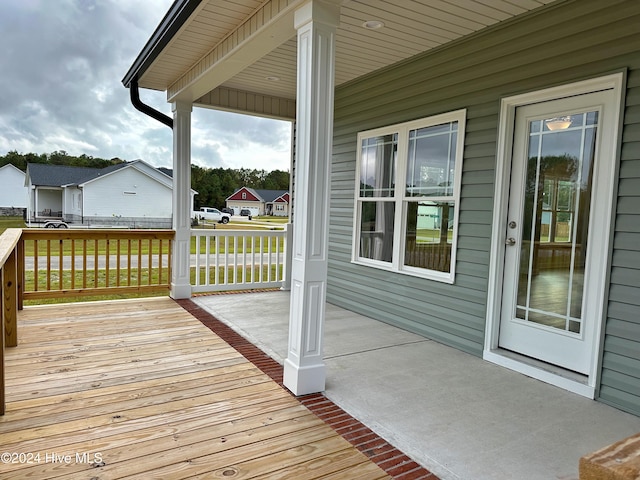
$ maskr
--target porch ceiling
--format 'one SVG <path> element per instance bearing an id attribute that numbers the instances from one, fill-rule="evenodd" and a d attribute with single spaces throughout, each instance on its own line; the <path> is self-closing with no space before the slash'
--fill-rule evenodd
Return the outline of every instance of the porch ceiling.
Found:
<path id="1" fill-rule="evenodd" d="M 308 0 L 177 0 L 123 80 L 126 87 L 136 78 L 140 87 L 167 91 L 168 100 L 183 100 L 215 106 L 221 95 L 202 97 L 216 89 L 222 90 L 226 96 L 239 92 L 287 101 L 296 100 L 296 32 L 293 25 L 293 12 Z M 340 85 L 384 67 L 473 33 L 558 0 L 329 0 L 341 3 L 341 13 L 336 42 L 336 85 Z M 384 24 L 381 28 L 369 29 L 362 27 L 366 21 L 378 21 Z"/>

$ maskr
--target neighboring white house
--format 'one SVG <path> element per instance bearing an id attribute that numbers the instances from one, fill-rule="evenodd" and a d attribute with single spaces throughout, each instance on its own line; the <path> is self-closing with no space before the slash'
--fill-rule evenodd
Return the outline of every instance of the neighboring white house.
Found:
<path id="1" fill-rule="evenodd" d="M 134 228 L 171 228 L 172 210 L 172 177 L 140 160 L 110 166 L 103 169 L 86 168 L 38 164 L 27 165 L 26 182 L 29 191 L 28 214 L 29 221 L 38 222 L 50 218 L 60 218 L 70 223 L 89 225 L 113 225 Z M 191 190 L 191 205 L 196 192 Z"/>
<path id="2" fill-rule="evenodd" d="M 25 183 L 25 173 L 10 163 L 0 167 L 0 184 L 3 188 L 0 188 L 0 215 L 22 216 L 27 206 L 28 200 L 28 192 Z"/>

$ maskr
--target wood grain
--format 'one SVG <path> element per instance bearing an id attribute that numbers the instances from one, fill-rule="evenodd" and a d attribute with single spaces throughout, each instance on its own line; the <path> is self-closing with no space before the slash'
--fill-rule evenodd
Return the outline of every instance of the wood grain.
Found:
<path id="1" fill-rule="evenodd" d="M 4 452 L 31 454 L 32 462 L 0 463 L 0 478 L 113 479 L 119 478 L 162 479 L 199 478 L 268 479 L 358 478 L 375 479 L 389 478 L 384 472 L 272 380 L 169 298 L 156 298 L 31 307 L 19 312 L 20 346 L 6 350 L 7 413 L 0 420 L 0 444 Z"/>

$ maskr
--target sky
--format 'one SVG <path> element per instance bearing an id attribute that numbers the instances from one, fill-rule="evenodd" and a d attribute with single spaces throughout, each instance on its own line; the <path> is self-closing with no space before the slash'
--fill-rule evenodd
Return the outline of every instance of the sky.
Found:
<path id="1" fill-rule="evenodd" d="M 156 167 L 172 167 L 172 129 L 134 109 L 121 80 L 171 5 L 172 0 L 0 0 L 0 37 L 3 42 L 0 57 L 0 156 L 12 151 L 40 154 L 66 150 L 68 154 L 128 160 L 141 159 Z M 291 123 L 194 107 L 192 115 L 192 163 L 201 167 L 244 168 L 264 170 L 289 170 Z M 140 89 L 140 97 L 143 102 L 170 116 L 171 110 L 164 92 Z"/>

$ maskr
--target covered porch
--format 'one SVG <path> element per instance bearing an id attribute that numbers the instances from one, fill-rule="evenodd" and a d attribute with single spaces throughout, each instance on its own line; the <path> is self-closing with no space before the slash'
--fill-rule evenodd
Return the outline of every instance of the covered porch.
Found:
<path id="1" fill-rule="evenodd" d="M 49 478 L 137 478 L 217 478 L 386 478 L 366 457 L 379 458 L 393 478 L 490 479 L 514 478 L 541 479 L 577 479 L 580 457 L 640 431 L 640 418 L 511 371 L 406 331 L 329 304 L 324 305 L 326 312 L 324 360 L 329 374 L 325 393 L 300 398 L 302 403 L 335 428 L 335 432 L 304 410 L 290 394 L 279 387 L 288 348 L 290 292 L 272 288 L 268 273 L 239 274 L 236 265 L 249 259 L 228 255 L 229 241 L 204 241 L 226 246 L 227 254 L 196 260 L 193 269 L 237 272 L 216 276 L 221 283 L 207 285 L 208 290 L 252 288 L 251 292 L 204 294 L 176 301 L 166 297 L 21 307 L 23 298 L 58 298 L 65 295 L 134 290 L 146 294 L 168 290 L 166 266 L 172 257 L 162 246 L 173 232 L 93 231 L 88 241 L 84 232 L 11 231 L 0 237 L 4 340 L 2 404 L 7 409 L 0 421 L 0 441 L 9 453 L 41 455 L 0 464 L 0 471 Z M 25 270 L 38 269 L 37 254 L 31 267 L 24 265 L 25 250 L 43 251 L 23 243 L 39 236 L 46 242 L 46 278 L 35 286 L 24 282 Z M 82 261 L 72 260 L 73 245 L 68 253 L 53 251 L 52 244 L 82 244 Z M 108 240 L 105 258 L 87 259 L 91 243 Z M 271 412 L 292 408 L 295 415 L 278 421 Z M 329 451 L 318 445 L 313 434 L 326 432 Z M 91 267 L 102 263 L 106 280 L 93 286 L 98 274 Z M 75 288 L 66 284 L 67 270 L 73 272 L 77 267 Z M 338 432 L 358 446 L 365 457 L 344 443 Z M 278 257 L 268 253 L 259 260 L 270 264 Z M 301 425 L 298 413 L 312 423 Z"/>
<path id="2" fill-rule="evenodd" d="M 326 397 L 442 479 L 513 479 L 542 480 L 555 479 L 578 480 L 578 464 L 581 457 L 640 431 L 640 418 L 600 403 L 490 363 L 466 353 L 327 303 L 325 327 L 325 360 L 327 371 Z M 194 297 L 192 301 L 232 328 L 282 364 L 287 354 L 289 294 L 283 291 L 226 295 L 209 295 Z"/>

